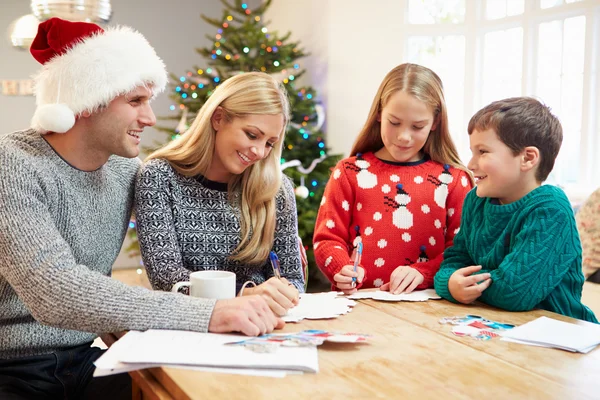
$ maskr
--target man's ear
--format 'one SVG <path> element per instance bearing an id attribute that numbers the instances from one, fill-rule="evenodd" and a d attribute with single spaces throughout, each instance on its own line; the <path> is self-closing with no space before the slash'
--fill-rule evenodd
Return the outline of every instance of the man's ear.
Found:
<path id="1" fill-rule="evenodd" d="M 211 124 L 216 133 L 223 125 L 224 121 L 224 113 L 223 108 L 219 106 L 213 113 L 211 117 Z"/>
<path id="2" fill-rule="evenodd" d="M 91 112 L 87 111 L 84 111 L 79 114 L 80 119 L 81 118 L 89 118 L 91 116 Z"/>
<path id="3" fill-rule="evenodd" d="M 534 168 L 538 165 L 541 160 L 540 156 L 540 152 L 538 148 L 534 146 L 529 146 L 524 148 L 521 154 L 521 170 L 524 172 L 528 171 Z"/>

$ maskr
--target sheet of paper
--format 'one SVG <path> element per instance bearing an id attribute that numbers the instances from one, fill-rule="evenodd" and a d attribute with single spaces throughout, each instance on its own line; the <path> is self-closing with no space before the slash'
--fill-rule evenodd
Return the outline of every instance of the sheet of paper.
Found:
<path id="1" fill-rule="evenodd" d="M 511 330 L 504 334 L 504 338 L 514 339 L 523 342 L 553 347 L 571 351 L 583 352 L 600 344 L 600 327 L 593 324 L 579 325 L 561 321 L 546 317 L 540 317 L 540 318 L 522 325 Z"/>
<path id="2" fill-rule="evenodd" d="M 153 367 L 156 366 L 153 364 L 125 364 L 120 362 L 119 359 L 120 355 L 127 351 L 128 346 L 135 341 L 138 336 L 142 332 L 130 331 L 119 340 L 114 343 L 103 355 L 94 362 L 96 368 L 93 375 L 94 377 L 112 375 L 120 373 Z"/>
<path id="3" fill-rule="evenodd" d="M 179 365 L 169 365 L 170 368 L 183 369 L 205 372 L 220 373 L 250 376 L 256 376 L 278 378 L 283 378 L 289 375 L 303 374 L 303 371 L 283 370 L 255 369 L 227 368 L 207 367 L 199 367 Z M 97 367 L 94 373 L 93 377 L 99 377 L 149 368 L 161 366 L 156 364 L 133 364 L 122 364 L 128 367 L 120 370 L 118 368 L 102 369 Z"/>
<path id="4" fill-rule="evenodd" d="M 358 292 L 348 296 L 348 298 L 356 300 L 359 299 L 372 299 L 386 301 L 426 301 L 432 299 L 441 299 L 441 297 L 436 293 L 434 289 L 424 289 L 426 290 L 416 291 L 407 294 L 403 293 L 395 295 L 385 291 L 358 291 Z"/>
<path id="5" fill-rule="evenodd" d="M 297 322 L 306 319 L 327 319 L 336 317 L 350 312 L 356 303 L 344 296 L 340 296 L 341 292 L 324 292 L 326 293 L 301 294 L 298 305 L 290 309 L 286 315 L 281 318 L 287 322 Z"/>
<path id="6" fill-rule="evenodd" d="M 503 341 L 533 346 L 551 348 L 557 348 L 563 350 L 574 352 L 576 352 L 574 350 L 570 349 L 566 349 L 550 345 L 543 344 L 539 343 L 535 343 L 526 341 L 523 341 L 506 337 L 502 337 L 501 340 Z M 584 354 L 589 352 L 597 347 L 597 345 L 593 345 L 589 347 L 578 351 L 580 353 L 584 353 Z"/>
<path id="7" fill-rule="evenodd" d="M 224 345 L 225 343 L 247 339 L 247 336 L 164 330 L 150 330 L 137 335 L 134 340 L 128 341 L 126 349 L 119 354 L 118 361 L 127 364 L 134 363 L 172 365 L 186 365 L 227 368 L 273 369 L 296 370 L 310 372 L 318 372 L 318 356 L 316 347 L 281 347 L 273 352 L 258 353 L 241 346 Z"/>

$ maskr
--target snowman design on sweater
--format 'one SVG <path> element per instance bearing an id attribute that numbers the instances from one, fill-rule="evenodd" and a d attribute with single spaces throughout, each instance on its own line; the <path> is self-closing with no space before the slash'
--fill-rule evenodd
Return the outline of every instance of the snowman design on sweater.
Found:
<path id="1" fill-rule="evenodd" d="M 362 153 L 357 153 L 355 162 L 354 164 L 348 163 L 346 164 L 345 168 L 352 171 L 357 172 L 356 179 L 359 187 L 365 189 L 369 189 L 374 188 L 377 184 L 377 175 L 374 174 L 368 171 L 368 169 L 371 165 L 370 163 L 362 158 Z"/>
<path id="2" fill-rule="evenodd" d="M 453 177 L 449 171 L 449 165 L 445 163 L 444 168 L 441 174 L 437 177 L 430 175 L 427 177 L 428 182 L 432 183 L 437 186 L 434 193 L 434 200 L 438 206 L 444 208 L 446 204 L 446 200 L 448 195 L 448 185 L 453 182 Z"/>
<path id="3" fill-rule="evenodd" d="M 410 229 L 413 225 L 413 215 L 411 211 L 409 211 L 407 207 L 411 200 L 411 198 L 406 191 L 403 190 L 403 184 L 397 184 L 397 193 L 395 197 L 384 196 L 384 205 L 397 209 L 393 212 L 392 217 L 393 225 L 400 229 Z"/>
<path id="4" fill-rule="evenodd" d="M 427 246 L 423 245 L 421 247 L 420 245 L 421 254 L 420 252 L 419 256 L 416 261 L 411 260 L 410 258 L 405 258 L 408 264 L 424 263 L 425 262 L 429 261 L 429 258 L 425 251 Z"/>

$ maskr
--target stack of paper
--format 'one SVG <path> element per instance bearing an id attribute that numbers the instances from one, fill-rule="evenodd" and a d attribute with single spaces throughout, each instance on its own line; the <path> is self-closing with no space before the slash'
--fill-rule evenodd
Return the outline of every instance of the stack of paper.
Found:
<path id="1" fill-rule="evenodd" d="M 345 297 L 340 296 L 341 292 L 324 292 L 326 293 L 305 294 L 307 293 L 300 294 L 299 304 L 289 310 L 287 314 L 281 318 L 287 322 L 297 322 L 303 319 L 325 319 L 334 318 L 340 315 L 345 314 L 351 311 L 356 302 Z"/>
<path id="2" fill-rule="evenodd" d="M 236 372 L 236 370 L 246 370 L 255 375 L 254 371 L 266 371 L 260 375 L 268 375 L 267 371 L 278 371 L 284 375 L 289 371 L 318 372 L 318 358 L 316 346 L 288 347 L 283 346 L 272 352 L 256 352 L 242 346 L 227 345 L 227 343 L 249 339 L 245 336 L 165 330 L 151 330 L 144 332 L 129 332 L 109 348 L 106 353 L 95 362 L 96 368 L 94 377 L 164 365 L 206 367 L 212 370 L 223 370 L 227 372 Z"/>
<path id="3" fill-rule="evenodd" d="M 434 289 L 424 289 L 426 290 L 416 291 L 409 293 L 403 293 L 395 295 L 387 291 L 359 291 L 356 293 L 348 296 L 348 298 L 357 300 L 358 299 L 371 299 L 387 301 L 426 301 L 430 299 L 441 299 L 441 297 L 436 293 Z"/>
<path id="4" fill-rule="evenodd" d="M 510 330 L 503 334 L 502 340 L 519 343 L 537 346 L 557 348 L 573 352 L 587 353 L 600 344 L 600 326 L 594 324 L 578 325 L 557 320 L 546 317 L 541 317 L 537 319 Z"/>

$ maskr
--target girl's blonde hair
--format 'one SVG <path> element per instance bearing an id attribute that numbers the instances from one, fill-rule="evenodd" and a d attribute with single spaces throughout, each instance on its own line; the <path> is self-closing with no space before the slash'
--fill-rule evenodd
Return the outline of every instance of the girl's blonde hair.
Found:
<path id="1" fill-rule="evenodd" d="M 431 107 L 434 113 L 434 119 L 437 124 L 436 128 L 431 131 L 422 150 L 433 160 L 442 164 L 447 164 L 465 171 L 472 181 L 471 173 L 462 163 L 450 134 L 448 124 L 448 118 L 441 79 L 431 69 L 415 64 L 405 63 L 394 68 L 387 74 L 380 86 L 373 101 L 368 117 L 353 146 L 350 155 L 354 157 L 357 153 L 376 152 L 384 146 L 381 136 L 381 124 L 378 120 L 383 108 L 387 105 L 392 95 L 399 91 L 404 91 Z"/>
<path id="2" fill-rule="evenodd" d="M 214 112 L 220 107 L 227 122 L 249 115 L 283 115 L 284 123 L 280 138 L 266 158 L 250 166 L 241 174 L 234 177 L 228 184 L 229 201 L 237 203 L 241 211 L 241 241 L 231 256 L 231 260 L 249 264 L 261 264 L 268 260 L 269 252 L 273 245 L 276 220 L 276 196 L 282 184 L 282 174 L 280 168 L 280 159 L 286 130 L 290 115 L 290 108 L 286 90 L 283 85 L 266 73 L 258 72 L 248 72 L 229 78 L 219 85 L 200 110 L 191 126 L 184 134 L 151 154 L 145 161 L 158 158 L 166 159 L 174 169 L 184 176 L 206 176 L 212 163 L 215 147 L 215 137 L 217 133 L 213 128 L 211 121 Z"/>

